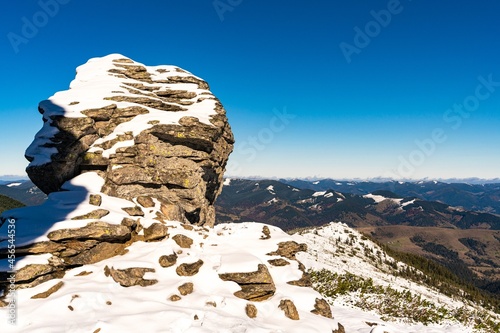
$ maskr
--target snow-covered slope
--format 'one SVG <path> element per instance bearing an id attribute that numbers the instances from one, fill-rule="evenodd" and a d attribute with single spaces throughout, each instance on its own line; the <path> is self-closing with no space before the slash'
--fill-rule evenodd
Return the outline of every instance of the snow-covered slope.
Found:
<path id="1" fill-rule="evenodd" d="M 264 225 L 258 223 L 222 224 L 210 229 L 170 221 L 165 224 L 168 228 L 169 237 L 154 242 L 136 241 L 129 245 L 124 253 L 102 261 L 67 270 L 63 278 L 54 279 L 31 288 L 17 290 L 15 294 L 9 295 L 5 301 L 17 300 L 16 326 L 8 323 L 8 307 L 0 308 L 0 332 L 192 332 L 330 332 L 338 327 L 334 320 L 312 313 L 316 300 L 322 296 L 311 288 L 287 284 L 302 277 L 298 261 L 288 260 L 284 266 L 270 266 L 269 260 L 285 258 L 271 252 L 277 251 L 279 243 L 291 241 L 293 237 L 270 225 L 265 233 Z M 103 181 L 96 173 L 90 172 L 77 177 L 64 185 L 65 192 L 51 193 L 44 205 L 6 212 L 2 217 L 16 220 L 17 246 L 48 241 L 50 233 L 61 229 L 80 228 L 95 220 L 71 220 L 76 216 L 87 213 L 96 207 L 89 204 L 90 195 L 98 193 Z M 248 301 L 233 294 L 241 289 L 237 283 L 220 279 L 219 274 L 255 272 L 261 264 L 266 264 L 277 292 L 269 299 L 262 301 Z M 99 220 L 111 224 L 120 224 L 123 219 L 130 217 L 121 209 L 135 203 L 102 194 L 101 208 L 111 212 Z M 152 285 L 123 287 L 109 273 L 110 269 L 125 270 L 131 268 L 147 269 L 141 278 Z M 31 264 L 46 264 L 55 259 L 49 254 L 25 256 L 15 263 L 15 272 Z M 299 318 L 295 320 L 288 318 L 280 307 L 284 300 L 293 301 Z M 140 220 L 143 234 L 148 227 L 157 222 L 154 214 L 156 210 L 153 206 Z M 178 273 L 179 266 L 199 262 L 203 263 L 196 274 L 186 276 Z M 8 221 L 0 229 L 1 235 L 0 248 L 8 247 Z M 158 259 L 170 255 L 176 256 L 176 264 L 165 268 Z M 258 313 L 254 319 L 246 315 L 247 304 L 253 304 Z M 60 288 L 46 298 L 39 299 L 32 296 L 49 291 L 51 287 Z M 176 235 L 185 235 L 193 244 L 177 243 Z M 2 259 L 0 263 L 0 271 L 9 271 L 9 259 Z M 192 283 L 193 291 L 185 295 L 178 288 Z"/>
<path id="2" fill-rule="evenodd" d="M 9 324 L 9 307 L 0 308 L 0 332 L 56 333 L 61 332 L 239 332 L 336 332 L 339 322 L 348 333 L 398 333 L 405 332 L 444 333 L 473 332 L 472 326 L 445 318 L 440 323 L 425 325 L 404 319 L 385 316 L 375 309 L 367 310 L 358 304 L 367 297 L 355 291 L 334 298 L 330 297 L 334 319 L 330 319 L 311 312 L 315 307 L 316 300 L 327 297 L 312 289 L 287 283 L 302 279 L 299 261 L 274 253 L 284 242 L 307 243 L 307 252 L 298 252 L 295 257 L 309 269 L 315 271 L 325 269 L 340 275 L 350 273 L 361 278 L 372 279 L 374 284 L 400 291 L 408 291 L 431 303 L 439 304 L 452 310 L 464 307 L 473 311 L 473 307 L 439 294 L 435 291 L 390 274 L 391 266 L 404 267 L 402 263 L 396 263 L 374 244 L 355 231 L 340 222 L 290 235 L 275 227 L 259 223 L 221 224 L 209 229 L 169 220 L 167 224 L 169 236 L 159 241 L 137 241 L 130 243 L 123 253 L 96 263 L 83 265 L 66 271 L 65 275 L 30 288 L 18 290 L 6 299 L 16 299 L 16 325 Z M 62 229 L 79 228 L 97 220 L 72 220 L 96 208 L 88 203 L 91 195 L 98 193 L 103 181 L 96 173 L 90 172 L 79 176 L 64 185 L 65 192 L 52 193 L 44 205 L 8 211 L 2 217 L 16 220 L 17 246 L 48 241 L 50 233 Z M 234 296 L 242 287 L 235 282 L 221 280 L 220 274 L 255 272 L 262 263 L 267 266 L 276 289 L 272 297 L 263 301 L 250 301 Z M 128 215 L 121 209 L 137 203 L 101 194 L 102 200 L 100 207 L 111 212 L 98 220 L 112 224 L 120 224 Z M 145 269 L 141 278 L 145 286 L 122 287 L 109 270 L 126 270 L 131 268 Z M 16 261 L 15 268 L 16 272 L 30 264 L 45 264 L 55 259 L 49 254 L 27 256 Z M 156 207 L 150 207 L 140 219 L 142 230 L 138 236 L 144 235 L 145 229 L 158 222 L 155 218 Z M 293 320 L 286 316 L 281 305 L 284 300 L 291 300 L 297 309 L 298 320 Z M 183 265 L 202 261 L 199 271 L 192 275 L 180 275 L 177 270 Z M 0 226 L 0 249 L 7 247 L 8 222 Z M 176 262 L 169 268 L 160 262 L 163 256 L 176 256 Z M 9 259 L 2 259 L 0 263 L 0 271 L 9 271 Z M 249 303 L 255 307 L 257 317 L 251 318 L 247 313 Z M 49 291 L 54 292 L 45 298 L 36 298 Z M 372 298 L 384 299 L 380 294 L 374 294 Z M 175 240 L 183 234 L 183 243 Z M 270 265 L 273 259 L 281 265 Z"/>
<path id="3" fill-rule="evenodd" d="M 313 272 L 327 272 L 328 277 L 336 276 L 340 281 L 367 286 L 366 291 L 359 290 L 352 292 L 338 292 L 329 300 L 333 305 L 333 314 L 337 320 L 350 329 L 346 332 L 369 332 L 367 323 L 375 324 L 381 329 L 370 332 L 384 332 L 392 333 L 409 332 L 495 332 L 491 328 L 473 329 L 477 324 L 488 320 L 500 326 L 500 316 L 466 300 L 448 297 L 434 289 L 399 276 L 394 272 L 403 271 L 409 267 L 387 255 L 380 247 L 355 230 L 342 223 L 331 223 L 322 227 L 306 229 L 294 234 L 294 240 L 308 244 L 308 252 L 297 253 L 297 258 Z M 314 283 L 318 290 L 323 290 L 322 295 L 327 296 L 330 285 L 338 284 L 337 280 L 321 283 L 321 274 L 318 274 L 320 283 Z M 426 320 L 426 325 L 419 322 L 418 317 Z"/>

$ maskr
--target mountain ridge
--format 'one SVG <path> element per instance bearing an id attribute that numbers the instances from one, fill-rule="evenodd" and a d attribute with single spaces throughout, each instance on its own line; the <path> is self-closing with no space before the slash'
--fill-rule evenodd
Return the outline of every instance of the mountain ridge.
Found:
<path id="1" fill-rule="evenodd" d="M 414 196 L 421 199 L 432 201 L 439 201 L 454 206 L 463 206 L 465 209 L 495 213 L 500 211 L 500 182 L 480 184 L 454 183 L 448 183 L 436 181 L 425 181 L 407 182 L 397 181 L 377 182 L 363 181 L 359 182 L 353 181 L 340 181 L 328 179 L 312 181 L 302 180 L 285 180 L 281 182 L 303 189 L 312 189 L 317 191 L 330 189 L 355 194 L 366 194 L 381 190 L 389 190 L 405 197 L 409 197 Z"/>
<path id="2" fill-rule="evenodd" d="M 343 193 L 332 190 L 317 191 L 310 189 L 301 189 L 275 180 L 259 181 L 233 179 L 225 182 L 225 186 L 217 203 L 218 219 L 222 222 L 236 222 L 247 220 L 263 221 L 287 230 L 297 228 L 319 226 L 330 221 L 341 221 L 400 251 L 419 254 L 438 262 L 448 267 L 471 283 L 489 292 L 500 293 L 500 288 L 496 287 L 500 280 L 500 259 L 496 254 L 500 249 L 500 217 L 493 214 L 470 211 L 437 202 L 421 200 L 415 197 L 405 198 L 385 190 L 363 195 Z"/>
<path id="3" fill-rule="evenodd" d="M 283 228 L 288 229 L 310 225 L 321 225 L 330 221 L 339 219 L 355 227 L 375 224 L 380 225 L 405 224 L 419 226 L 442 226 L 455 227 L 463 229 L 474 228 L 490 228 L 496 230 L 500 229 L 500 216 L 488 213 L 472 211 L 435 201 L 426 201 L 414 196 L 406 197 L 387 190 L 376 190 L 367 194 L 361 195 L 337 191 L 332 189 L 315 191 L 311 189 L 303 189 L 273 180 L 265 180 L 257 181 L 238 179 L 227 181 L 217 204 L 220 209 L 220 221 L 226 221 L 223 214 L 231 214 L 240 213 L 240 218 L 272 219 L 277 220 L 281 216 Z M 256 208 L 260 204 L 259 212 L 252 213 Z M 381 193 L 390 196 L 386 197 L 375 193 Z"/>

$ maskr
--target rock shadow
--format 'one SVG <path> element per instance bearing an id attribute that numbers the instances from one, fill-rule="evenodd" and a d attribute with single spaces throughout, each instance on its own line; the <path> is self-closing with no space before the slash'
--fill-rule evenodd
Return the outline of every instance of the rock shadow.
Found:
<path id="1" fill-rule="evenodd" d="M 48 100 L 40 103 L 39 110 L 43 117 L 43 126 L 26 152 L 26 158 L 32 163 L 26 168 L 30 179 L 49 197 L 41 205 L 18 208 L 3 212 L 0 216 L 0 301 L 7 296 L 6 290 L 11 283 L 12 273 L 18 278 L 16 267 L 23 266 L 22 261 L 28 255 L 33 255 L 63 251 L 63 246 L 59 246 L 55 243 L 47 240 L 44 236 L 58 223 L 69 220 L 70 215 L 79 206 L 89 198 L 89 191 L 86 186 L 66 182 L 83 172 L 90 171 L 81 169 L 77 161 L 82 159 L 85 152 L 89 147 L 87 143 L 98 138 L 94 131 L 90 130 L 89 125 L 93 120 L 89 118 L 64 118 L 64 108 Z M 80 221 L 74 221 L 75 225 L 79 226 Z M 27 279 L 24 284 L 34 282 Z"/>

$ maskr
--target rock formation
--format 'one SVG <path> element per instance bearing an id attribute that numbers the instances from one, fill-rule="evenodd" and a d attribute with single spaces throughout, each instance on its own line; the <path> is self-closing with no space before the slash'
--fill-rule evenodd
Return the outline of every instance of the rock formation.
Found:
<path id="1" fill-rule="evenodd" d="M 173 66 L 146 67 L 120 55 L 112 55 L 92 60 L 79 68 L 70 90 L 59 93 L 39 105 L 45 124 L 25 154 L 31 162 L 27 170 L 32 180 L 49 195 L 44 204 L 4 212 L 0 217 L 0 312 L 9 308 L 14 290 L 19 320 L 11 333 L 58 330 L 66 332 L 135 331 L 159 332 L 171 327 L 217 332 L 222 322 L 228 329 L 250 327 L 266 332 L 282 326 L 286 332 L 331 332 L 334 328 L 329 304 L 313 289 L 305 268 L 296 258 L 297 252 L 306 251 L 307 247 L 279 229 L 256 223 L 214 225 L 214 202 L 221 189 L 224 169 L 233 144 L 233 137 L 222 107 L 201 79 Z M 11 258 L 11 225 L 15 225 L 15 260 Z M 139 323 L 140 329 L 131 329 L 131 323 Z M 134 311 L 140 300 L 142 311 Z"/>
<path id="2" fill-rule="evenodd" d="M 26 152 L 26 158 L 31 162 L 27 169 L 28 176 L 46 194 L 59 191 L 64 182 L 86 171 L 97 171 L 105 181 L 102 192 L 109 195 L 127 199 L 142 197 L 146 200 L 155 198 L 163 204 L 159 218 L 180 220 L 200 225 L 213 226 L 215 218 L 213 204 L 221 189 L 223 173 L 228 157 L 232 150 L 234 139 L 222 105 L 210 91 L 207 82 L 177 67 L 171 66 L 145 66 L 121 55 L 114 54 L 105 57 L 92 59 L 77 69 L 77 75 L 69 90 L 60 92 L 39 104 L 39 111 L 43 117 L 44 125 Z"/>

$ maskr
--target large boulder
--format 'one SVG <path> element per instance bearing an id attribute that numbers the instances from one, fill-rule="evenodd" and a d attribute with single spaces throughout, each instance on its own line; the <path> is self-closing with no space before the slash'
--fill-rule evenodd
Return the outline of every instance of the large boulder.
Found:
<path id="1" fill-rule="evenodd" d="M 234 142 L 233 136 L 222 105 L 210 91 L 207 82 L 175 66 L 146 66 L 118 54 L 113 54 L 105 57 L 91 59 L 77 69 L 77 75 L 69 90 L 59 92 L 39 104 L 39 110 L 43 117 L 43 126 L 26 152 L 26 157 L 30 162 L 27 172 L 32 181 L 45 193 L 58 192 L 63 183 L 86 171 L 98 171 L 105 180 L 102 193 L 130 200 L 139 197 L 157 198 L 164 206 L 177 206 L 184 220 L 197 225 L 213 226 L 215 218 L 214 202 L 221 190 L 223 173 Z"/>

